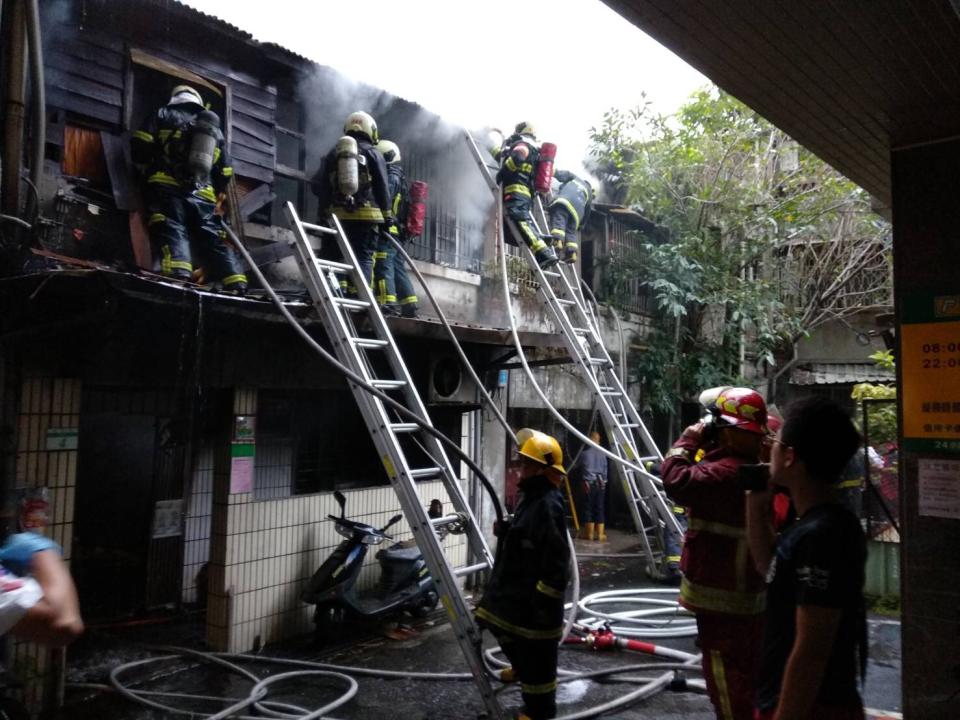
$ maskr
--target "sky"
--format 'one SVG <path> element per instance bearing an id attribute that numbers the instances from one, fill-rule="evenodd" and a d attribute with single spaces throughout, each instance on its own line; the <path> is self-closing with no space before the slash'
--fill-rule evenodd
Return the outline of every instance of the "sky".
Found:
<path id="1" fill-rule="evenodd" d="M 273 0 L 255 3 L 220 0 L 186 0 L 186 4 L 234 24 L 264 42 L 274 42 L 319 63 L 330 66 L 348 76 L 413 101 L 452 122 L 470 128 L 490 126 L 508 130 L 522 120 L 536 125 L 539 139 L 558 144 L 557 167 L 580 168 L 589 146 L 589 128 L 600 124 L 604 112 L 613 107 L 628 108 L 643 102 L 643 92 L 655 110 L 665 115 L 675 111 L 692 91 L 710 83 L 706 78 L 598 0 L 485 0 L 472 6 L 462 0 L 371 0 L 360 2 L 321 0 Z"/>

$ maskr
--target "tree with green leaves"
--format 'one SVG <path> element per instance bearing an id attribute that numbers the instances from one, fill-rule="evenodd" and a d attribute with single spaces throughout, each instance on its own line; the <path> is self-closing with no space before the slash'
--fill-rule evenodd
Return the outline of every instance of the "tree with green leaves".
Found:
<path id="1" fill-rule="evenodd" d="M 630 207 L 663 228 L 666 242 L 644 238 L 636 251 L 621 255 L 602 269 L 605 295 L 615 303 L 639 280 L 653 296 L 657 310 L 653 330 L 636 369 L 642 381 L 645 410 L 673 413 L 681 400 L 692 398 L 705 386 L 737 382 L 752 361 L 758 374 L 774 375 L 799 340 L 821 324 L 871 308 L 886 307 L 890 265 L 890 228 L 871 208 L 867 194 L 729 94 L 713 88 L 698 91 L 670 118 L 652 113 L 648 104 L 626 111 L 610 110 L 591 134 L 592 170 L 601 178 L 607 199 Z"/>

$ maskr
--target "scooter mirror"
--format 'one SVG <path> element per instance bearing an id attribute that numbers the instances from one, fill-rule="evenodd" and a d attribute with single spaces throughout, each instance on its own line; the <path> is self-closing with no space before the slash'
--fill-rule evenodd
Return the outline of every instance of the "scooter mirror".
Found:
<path id="1" fill-rule="evenodd" d="M 338 490 L 334 490 L 334 497 L 340 507 L 341 511 L 341 518 L 345 517 L 345 496 Z"/>
<path id="2" fill-rule="evenodd" d="M 403 516 L 402 514 L 397 514 L 391 518 L 389 522 L 381 529 L 381 533 L 385 531 L 393 525 L 402 520 Z"/>

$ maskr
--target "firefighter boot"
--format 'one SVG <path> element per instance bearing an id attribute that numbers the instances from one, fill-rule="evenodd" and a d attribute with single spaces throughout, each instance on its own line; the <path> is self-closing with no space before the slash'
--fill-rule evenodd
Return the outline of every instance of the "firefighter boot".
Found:
<path id="1" fill-rule="evenodd" d="M 553 248 L 545 244 L 540 248 L 534 251 L 535 259 L 536 260 L 541 269 L 547 269 L 557 264 L 558 260 L 557 256 Z"/>
<path id="2" fill-rule="evenodd" d="M 517 677 L 516 672 L 513 667 L 506 667 L 501 670 L 499 677 L 502 683 L 512 683 L 517 682 L 518 678 Z"/>
<path id="3" fill-rule="evenodd" d="M 605 523 L 596 523 L 596 534 L 594 539 L 599 542 L 606 542 L 608 538 L 605 532 Z"/>
<path id="4" fill-rule="evenodd" d="M 592 540 L 594 535 L 594 528 L 595 526 L 593 522 L 588 522 L 583 525 L 580 537 L 586 540 Z"/>
<path id="5" fill-rule="evenodd" d="M 572 264 L 576 263 L 578 256 L 578 246 L 574 243 L 567 243 L 565 247 L 563 262 L 568 264 Z"/>

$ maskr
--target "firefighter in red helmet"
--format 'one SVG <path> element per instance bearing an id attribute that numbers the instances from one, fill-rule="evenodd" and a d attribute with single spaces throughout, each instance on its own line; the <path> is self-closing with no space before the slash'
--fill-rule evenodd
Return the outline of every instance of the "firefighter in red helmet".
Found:
<path id="1" fill-rule="evenodd" d="M 758 574 L 749 555 L 745 526 L 744 492 L 738 480 L 741 465 L 757 463 L 767 434 L 767 407 L 761 395 L 752 389 L 730 387 L 717 389 L 714 399 L 704 404 L 708 412 L 702 421 L 685 429 L 664 460 L 661 475 L 668 497 L 686 508 L 689 519 L 682 552 L 681 604 L 696 614 L 705 678 L 716 715 L 721 720 L 752 720 L 754 692 L 754 663 L 761 640 L 765 592 L 764 579 Z M 705 451 L 700 462 L 695 461 L 700 450 Z"/>
<path id="2" fill-rule="evenodd" d="M 495 157 L 501 164 L 496 178 L 502 189 L 503 209 L 506 217 L 514 221 L 524 241 L 533 252 L 536 259 L 541 268 L 547 268 L 556 264 L 558 259 L 552 247 L 541 238 L 532 219 L 531 212 L 534 193 L 534 177 L 540 153 L 535 130 L 530 123 L 522 122 L 517 124 L 514 134 L 506 140 L 502 149 L 495 151 Z M 507 242 L 515 244 L 512 234 L 507 230 L 505 237 Z"/>
<path id="3" fill-rule="evenodd" d="M 487 587 L 476 611 L 477 620 L 495 635 L 511 666 L 500 673 L 504 682 L 520 681 L 524 708 L 518 717 L 534 720 L 556 717 L 556 701 L 558 644 L 563 630 L 565 589 L 569 578 L 569 554 L 562 487 L 566 473 L 563 464 L 563 453 L 556 439 L 542 432 L 526 428 L 518 432 L 519 453 L 523 463 L 519 485 L 522 499 L 508 527 L 500 530 L 496 561 Z"/>

